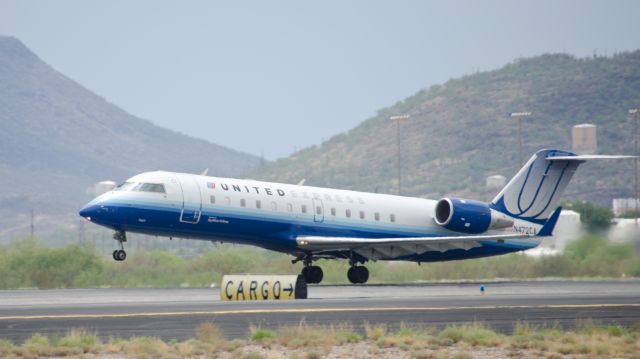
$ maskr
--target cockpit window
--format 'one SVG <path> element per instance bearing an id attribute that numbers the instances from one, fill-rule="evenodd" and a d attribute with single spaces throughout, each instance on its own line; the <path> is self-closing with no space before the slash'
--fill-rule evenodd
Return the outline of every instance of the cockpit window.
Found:
<path id="1" fill-rule="evenodd" d="M 118 187 L 115 188 L 116 191 L 126 191 L 132 188 L 132 187 L 136 185 L 136 183 L 134 182 L 123 182 L 125 183 L 121 183 Z"/>
<path id="2" fill-rule="evenodd" d="M 133 190 L 144 192 L 165 193 L 165 188 L 163 184 L 146 183 L 142 183 Z"/>

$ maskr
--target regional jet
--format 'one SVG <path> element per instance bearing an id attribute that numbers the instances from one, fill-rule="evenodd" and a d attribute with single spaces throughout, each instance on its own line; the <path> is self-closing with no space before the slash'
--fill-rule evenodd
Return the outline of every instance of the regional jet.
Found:
<path id="1" fill-rule="evenodd" d="M 429 262 L 485 257 L 526 250 L 538 246 L 543 238 L 552 234 L 561 209 L 555 206 L 578 166 L 587 160 L 609 158 L 634 158 L 631 156 L 579 155 L 564 150 L 538 150 L 490 203 L 460 198 L 444 198 L 437 200 L 277 183 L 160 171 L 143 173 L 130 178 L 112 191 L 97 197 L 80 210 L 79 214 L 91 222 L 113 229 L 118 246 L 112 257 L 119 262 L 126 258 L 124 247 L 127 232 L 161 236 L 247 244 L 293 255 L 293 263 L 300 261 L 304 264 L 301 273 L 307 283 L 320 283 L 323 277 L 322 268 L 312 263 L 319 259 L 346 259 L 351 264 L 346 275 L 351 283 L 366 283 L 369 277 L 365 262 L 381 260 Z"/>

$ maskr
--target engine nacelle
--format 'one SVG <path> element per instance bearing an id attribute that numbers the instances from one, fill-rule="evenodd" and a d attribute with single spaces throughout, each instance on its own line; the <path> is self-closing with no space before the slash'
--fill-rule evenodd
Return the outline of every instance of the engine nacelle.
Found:
<path id="1" fill-rule="evenodd" d="M 513 225 L 513 219 L 501 213 L 491 209 L 488 204 L 478 201 L 455 198 L 443 198 L 436 203 L 434 219 L 437 224 L 449 230 L 470 234 L 477 234 L 482 233 L 490 229 L 497 229 L 509 227 Z"/>

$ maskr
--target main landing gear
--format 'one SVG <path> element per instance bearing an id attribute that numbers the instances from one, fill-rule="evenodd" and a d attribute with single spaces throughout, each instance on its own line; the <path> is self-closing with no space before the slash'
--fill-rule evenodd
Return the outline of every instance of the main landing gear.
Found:
<path id="1" fill-rule="evenodd" d="M 351 266 L 347 272 L 347 276 L 349 281 L 354 284 L 362 284 L 367 282 L 369 277 L 369 273 L 368 269 L 364 266 L 358 266 L 351 262 Z"/>
<path id="2" fill-rule="evenodd" d="M 321 267 L 312 265 L 312 258 L 310 254 L 309 256 L 304 259 L 304 266 L 301 273 L 307 283 L 312 284 L 316 284 L 321 282 L 323 278 L 323 272 Z"/>
<path id="3" fill-rule="evenodd" d="M 123 242 L 126 242 L 126 232 L 124 231 L 116 231 L 113 236 L 113 237 L 117 242 L 118 240 L 118 245 L 119 249 L 115 250 L 114 250 L 112 255 L 114 260 L 119 261 L 124 261 L 126 258 L 126 253 L 124 249 Z"/>
<path id="4" fill-rule="evenodd" d="M 310 265 L 303 268 L 301 273 L 307 283 L 314 284 L 319 283 L 322 281 L 323 277 L 323 272 L 321 267 L 317 266 Z"/>
<path id="5" fill-rule="evenodd" d="M 304 257 L 299 257 L 291 261 L 294 264 L 299 261 L 303 261 L 304 265 L 301 273 L 307 284 L 316 284 L 321 282 L 323 278 L 323 272 L 321 267 L 312 265 L 312 257 L 310 253 Z M 356 261 L 350 261 L 350 267 L 347 273 L 347 276 L 350 282 L 354 284 L 363 284 L 367 282 L 369 278 L 369 270 L 363 265 L 358 266 Z"/>
<path id="6" fill-rule="evenodd" d="M 292 260 L 293 265 L 294 264 L 299 261 L 303 261 L 304 265 L 303 270 L 302 268 L 301 274 L 305 280 L 306 283 L 311 284 L 316 284 L 321 282 L 323 278 L 323 272 L 321 267 L 312 265 L 312 256 L 308 255 L 305 257 L 299 257 L 296 259 Z"/>

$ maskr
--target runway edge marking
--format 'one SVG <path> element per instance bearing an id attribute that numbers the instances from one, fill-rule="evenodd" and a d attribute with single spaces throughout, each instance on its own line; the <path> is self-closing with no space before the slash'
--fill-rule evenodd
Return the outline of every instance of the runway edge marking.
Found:
<path id="1" fill-rule="evenodd" d="M 581 308 L 585 309 L 594 308 L 640 307 L 640 303 L 632 303 L 628 304 L 618 303 L 613 304 L 565 304 L 528 306 L 524 305 L 512 306 L 474 306 L 452 307 L 391 307 L 369 308 L 312 308 L 290 309 L 249 309 L 235 310 L 201 311 L 132 313 L 102 314 L 80 314 L 46 315 L 4 316 L 0 317 L 0 320 L 23 320 L 46 319 L 88 319 L 111 318 L 144 317 L 158 317 L 205 315 L 259 314 L 280 313 L 315 313 L 338 312 L 363 312 L 386 311 L 432 311 L 465 310 L 508 309 L 558 309 Z"/>

